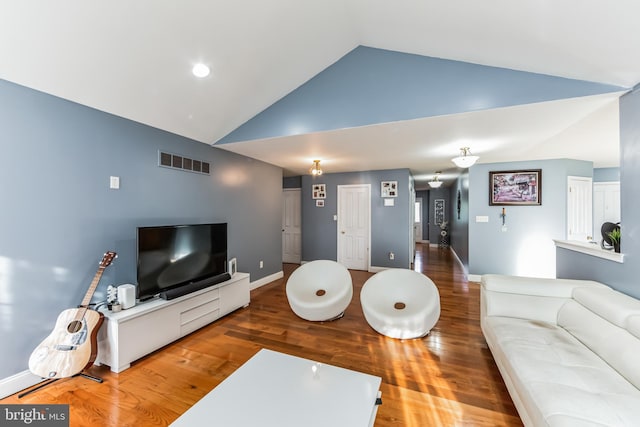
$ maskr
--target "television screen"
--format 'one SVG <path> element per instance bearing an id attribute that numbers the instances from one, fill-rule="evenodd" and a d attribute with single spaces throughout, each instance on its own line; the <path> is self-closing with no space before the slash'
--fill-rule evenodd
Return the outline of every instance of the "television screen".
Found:
<path id="1" fill-rule="evenodd" d="M 137 282 L 138 298 L 142 300 L 155 296 L 161 292 L 223 274 L 227 272 L 227 223 L 218 223 L 216 224 L 177 225 L 172 226 L 138 227 L 137 232 Z"/>

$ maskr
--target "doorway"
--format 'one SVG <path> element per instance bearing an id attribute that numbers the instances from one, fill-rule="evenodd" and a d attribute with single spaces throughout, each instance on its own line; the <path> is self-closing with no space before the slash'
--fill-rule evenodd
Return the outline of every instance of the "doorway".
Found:
<path id="1" fill-rule="evenodd" d="M 567 226 L 567 240 L 575 240 L 586 241 L 593 235 L 592 216 L 593 205 L 592 200 L 592 178 L 588 177 L 584 177 L 568 176 L 568 183 L 567 210 L 568 215 Z"/>
<path id="2" fill-rule="evenodd" d="M 423 235 L 422 214 L 423 210 L 422 203 L 422 198 L 418 197 L 415 201 L 414 206 L 414 243 L 421 243 L 423 240 Z"/>
<path id="3" fill-rule="evenodd" d="M 282 241 L 282 261 L 285 263 L 301 263 L 301 189 L 283 189 Z"/>
<path id="4" fill-rule="evenodd" d="M 338 195 L 337 206 L 338 213 L 337 240 L 337 261 L 349 269 L 362 270 L 368 271 L 370 264 L 370 221 L 371 214 L 370 185 L 338 185 L 337 190 Z"/>

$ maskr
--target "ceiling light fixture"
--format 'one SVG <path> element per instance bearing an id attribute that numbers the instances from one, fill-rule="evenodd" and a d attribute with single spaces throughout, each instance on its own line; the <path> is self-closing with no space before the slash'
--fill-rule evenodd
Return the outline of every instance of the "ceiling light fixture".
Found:
<path id="1" fill-rule="evenodd" d="M 442 173 L 439 171 L 437 171 L 436 174 L 431 181 L 428 182 L 429 186 L 432 188 L 439 188 L 443 183 L 443 182 L 439 180 L 439 175 Z"/>
<path id="2" fill-rule="evenodd" d="M 460 148 L 461 155 L 452 159 L 452 161 L 457 167 L 464 168 L 468 168 L 472 166 L 480 157 L 471 155 L 470 148 L 468 147 Z"/>
<path id="3" fill-rule="evenodd" d="M 192 71 L 195 77 L 202 78 L 206 77 L 210 74 L 210 70 L 208 66 L 202 63 L 198 63 L 193 66 Z"/>
<path id="4" fill-rule="evenodd" d="M 316 176 L 322 175 L 323 172 L 319 164 L 320 162 L 320 160 L 315 160 L 314 159 L 313 164 L 309 171 L 310 171 L 311 175 Z"/>

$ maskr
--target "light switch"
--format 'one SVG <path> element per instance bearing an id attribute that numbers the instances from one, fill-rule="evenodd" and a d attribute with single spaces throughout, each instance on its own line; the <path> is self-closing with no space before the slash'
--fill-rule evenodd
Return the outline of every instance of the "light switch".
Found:
<path id="1" fill-rule="evenodd" d="M 486 223 L 489 222 L 489 217 L 487 216 L 476 216 L 476 222 L 478 223 L 482 222 Z"/>
<path id="2" fill-rule="evenodd" d="M 115 176 L 111 176 L 110 179 L 110 188 L 113 189 L 119 189 L 120 184 L 119 177 Z"/>

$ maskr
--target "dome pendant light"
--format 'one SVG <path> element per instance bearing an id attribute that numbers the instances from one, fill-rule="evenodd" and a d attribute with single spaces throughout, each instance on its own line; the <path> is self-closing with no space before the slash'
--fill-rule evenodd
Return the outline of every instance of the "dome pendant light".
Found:
<path id="1" fill-rule="evenodd" d="M 439 171 L 437 171 L 436 174 L 432 180 L 433 181 L 429 181 L 428 183 L 431 188 L 439 188 L 443 183 L 443 182 L 439 180 L 439 175 L 442 173 Z"/>
<path id="2" fill-rule="evenodd" d="M 464 168 L 468 168 L 472 166 L 480 157 L 471 155 L 470 148 L 468 147 L 460 148 L 461 155 L 452 159 L 452 161 L 457 167 Z"/>

